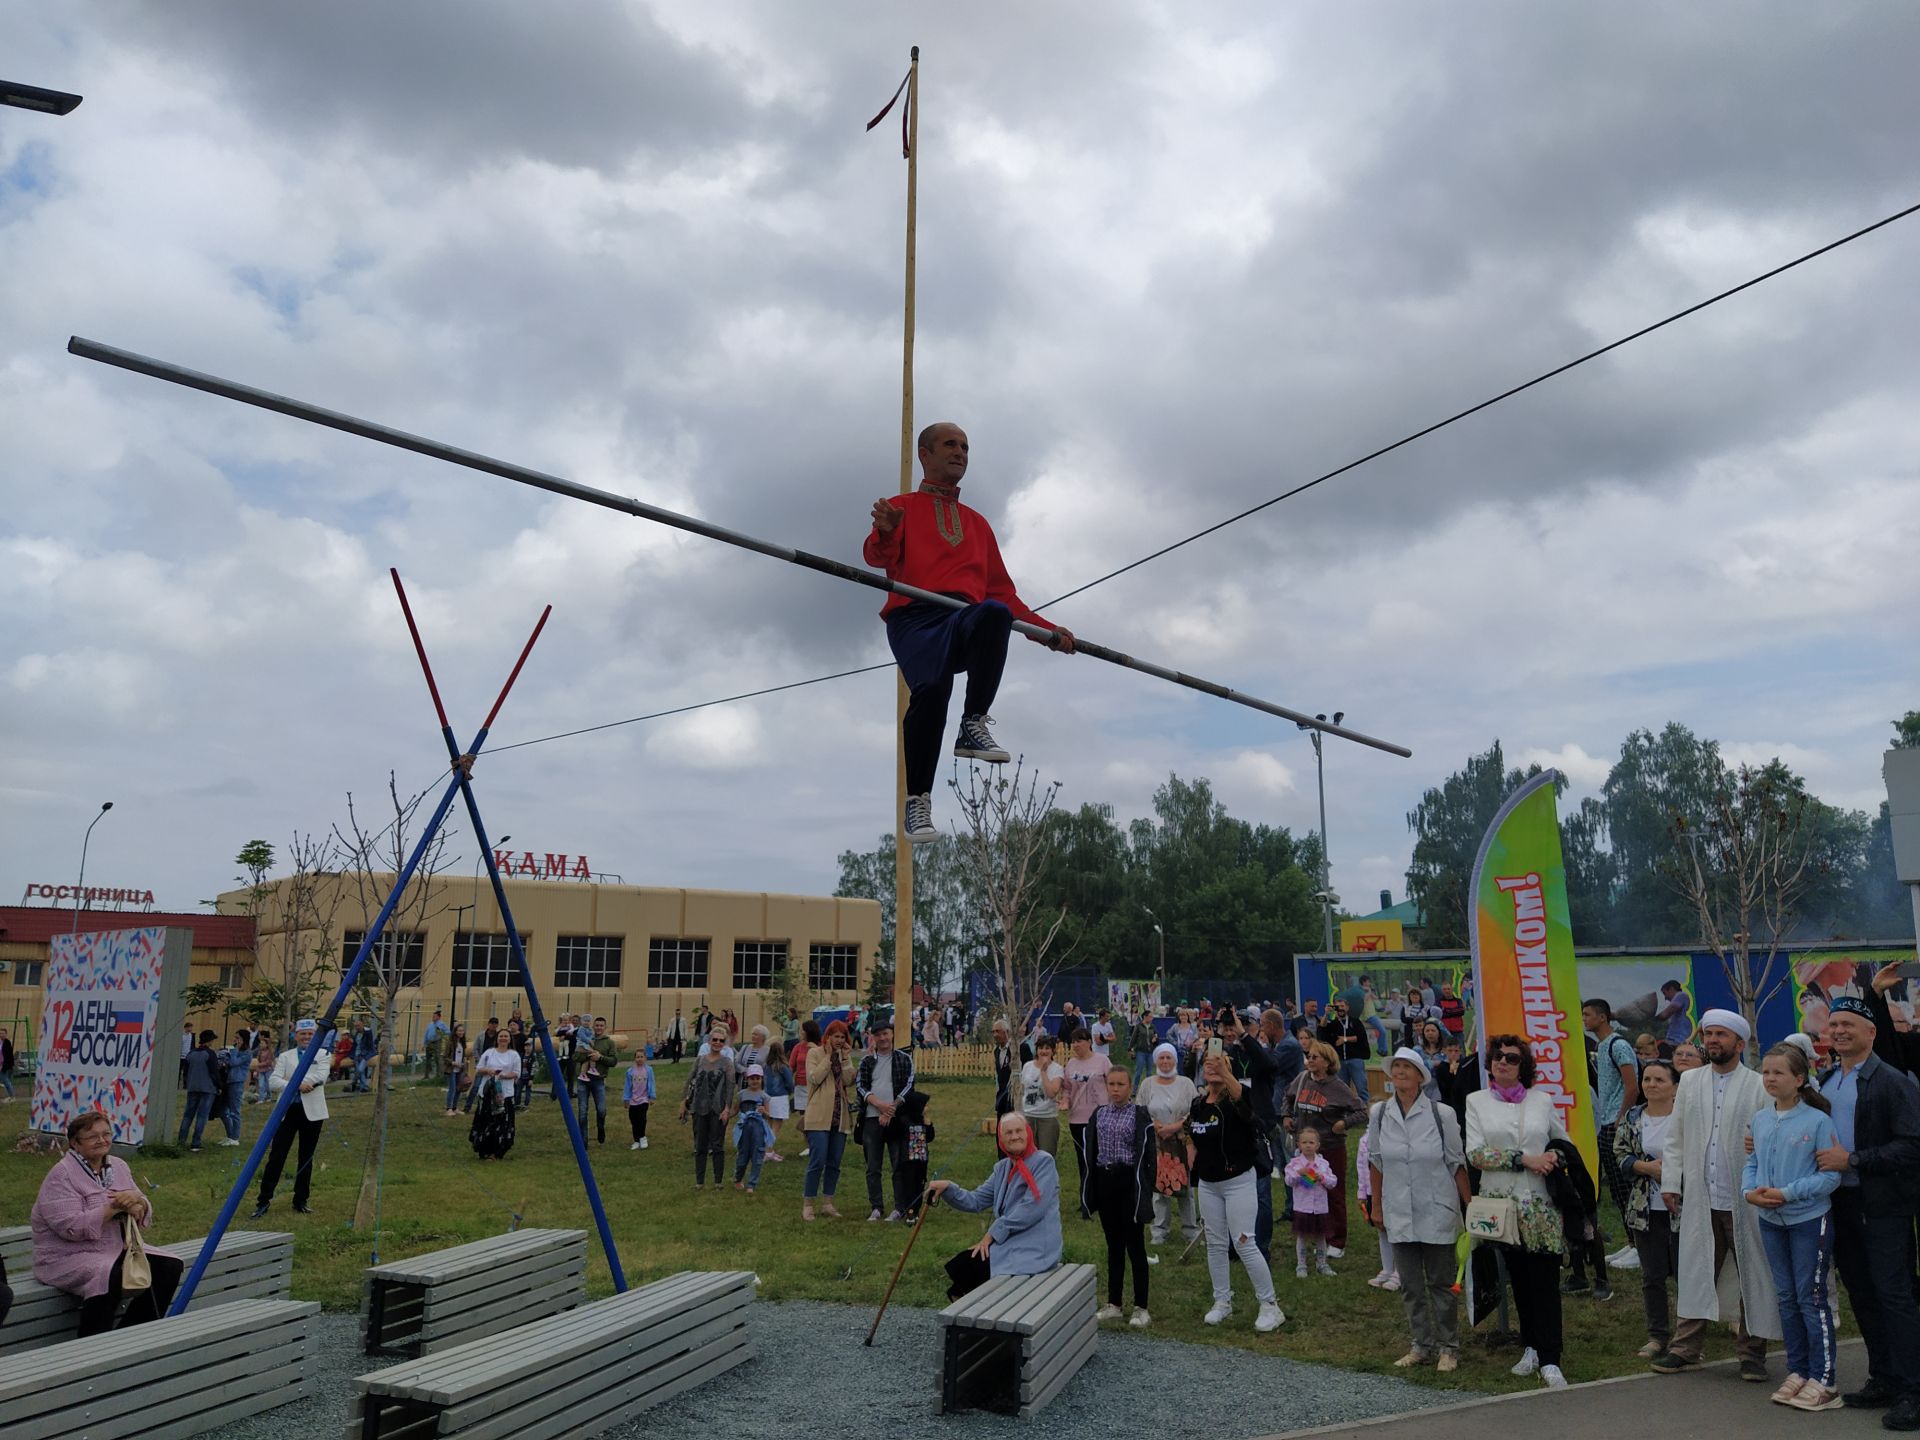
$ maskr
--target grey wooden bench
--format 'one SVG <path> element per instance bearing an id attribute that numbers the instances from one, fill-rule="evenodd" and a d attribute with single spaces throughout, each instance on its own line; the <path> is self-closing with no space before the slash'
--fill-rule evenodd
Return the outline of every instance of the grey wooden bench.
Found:
<path id="1" fill-rule="evenodd" d="M 527 1229 L 372 1267 L 364 1273 L 361 1335 L 366 1353 L 395 1352 L 411 1356 L 431 1354 L 473 1338 L 575 1308 L 585 1302 L 586 1233 L 578 1230 Z"/>
<path id="2" fill-rule="evenodd" d="M 176 1440 L 313 1395 L 316 1348 L 312 1323 L 321 1311 L 317 1303 L 251 1298 L 82 1339 L 70 1339 L 9 1359 L 0 1375 L 0 1411 L 7 1440 Z"/>
<path id="3" fill-rule="evenodd" d="M 1055 1398 L 1095 1351 L 1098 1333 L 1095 1269 L 1088 1264 L 1062 1265 L 1040 1276 L 999 1276 L 948 1306 L 938 1317 L 942 1337 L 941 1412 L 982 1409 L 1029 1418 Z"/>
<path id="4" fill-rule="evenodd" d="M 347 1440 L 421 1440 L 437 1436 L 462 1436 L 477 1440 L 544 1440 L 602 1429 L 754 1358 L 746 1324 L 755 1286 L 751 1272 L 684 1272 L 616 1296 L 357 1378 Z"/>
<path id="5" fill-rule="evenodd" d="M 229 1231 L 224 1234 L 187 1309 L 189 1313 L 245 1299 L 285 1298 L 290 1295 L 293 1237 L 285 1232 Z M 0 1356 L 72 1339 L 79 1325 L 79 1297 L 42 1284 L 33 1278 L 31 1233 L 29 1227 L 9 1227 L 0 1231 L 0 1258 L 4 1258 L 15 1300 L 6 1324 L 0 1327 Z M 204 1236 L 176 1242 L 154 1242 L 190 1266 L 206 1240 Z"/>

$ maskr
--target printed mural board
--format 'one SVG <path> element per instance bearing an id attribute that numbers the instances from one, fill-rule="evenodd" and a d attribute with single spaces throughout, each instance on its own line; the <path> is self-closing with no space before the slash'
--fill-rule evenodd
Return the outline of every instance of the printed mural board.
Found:
<path id="1" fill-rule="evenodd" d="M 62 1133 L 71 1117 L 96 1108 L 112 1117 L 116 1145 L 138 1146 L 150 1138 L 167 1139 L 176 1114 L 179 1066 L 178 1048 L 192 948 L 192 931 L 177 927 L 142 928 L 53 936 L 45 980 L 39 1052 L 30 1107 L 30 1125 L 36 1131 Z"/>
<path id="2" fill-rule="evenodd" d="M 1157 1013 L 1161 1001 L 1159 981 L 1155 980 L 1108 980 L 1108 1008 L 1116 1023 L 1122 1018 L 1131 1018 L 1141 1013 Z"/>

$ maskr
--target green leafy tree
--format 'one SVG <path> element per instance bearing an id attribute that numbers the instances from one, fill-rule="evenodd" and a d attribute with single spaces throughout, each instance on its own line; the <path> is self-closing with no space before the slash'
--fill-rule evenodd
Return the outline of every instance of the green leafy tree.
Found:
<path id="1" fill-rule="evenodd" d="M 1542 768 L 1508 769 L 1500 742 L 1496 739 L 1487 752 L 1474 756 L 1439 786 L 1428 790 L 1407 820 L 1416 837 L 1407 874 L 1408 892 L 1425 919 L 1424 945 L 1429 949 L 1464 948 L 1469 944 L 1469 890 L 1472 868 L 1485 833 L 1506 797 Z"/>
<path id="2" fill-rule="evenodd" d="M 932 993 L 963 982 L 966 973 L 984 962 L 985 946 L 969 871 L 960 858 L 957 840 L 950 835 L 914 849 L 914 960 L 916 981 Z M 896 887 L 895 889 L 895 835 L 885 834 L 871 850 L 842 852 L 835 895 L 874 899 L 881 907 L 882 934 L 877 960 L 891 977 L 895 967 Z"/>

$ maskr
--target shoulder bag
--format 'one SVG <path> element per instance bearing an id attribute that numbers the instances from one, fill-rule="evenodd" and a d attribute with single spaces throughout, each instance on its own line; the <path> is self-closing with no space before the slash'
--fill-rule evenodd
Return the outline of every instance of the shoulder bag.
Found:
<path id="1" fill-rule="evenodd" d="M 149 1290 L 152 1284 L 152 1272 L 138 1221 L 130 1214 L 123 1213 L 121 1217 L 125 1246 L 121 1264 L 121 1288 L 123 1292 L 131 1293 Z"/>
<path id="2" fill-rule="evenodd" d="M 1507 1244 L 1519 1244 L 1518 1208 L 1517 1201 L 1511 1197 L 1499 1197 L 1480 1195 L 1470 1199 L 1465 1218 L 1465 1230 L 1473 1240 Z"/>

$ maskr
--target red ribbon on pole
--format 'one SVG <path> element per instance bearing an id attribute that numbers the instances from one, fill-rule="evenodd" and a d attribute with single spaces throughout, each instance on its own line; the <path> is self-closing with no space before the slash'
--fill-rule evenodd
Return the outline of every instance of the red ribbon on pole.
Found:
<path id="1" fill-rule="evenodd" d="M 865 128 L 869 132 L 879 124 L 887 116 L 906 90 L 912 75 L 911 68 L 893 95 L 879 113 L 868 122 Z M 902 106 L 901 132 L 902 158 L 910 158 L 908 139 L 908 123 L 911 103 L 910 99 L 907 104 Z"/>

